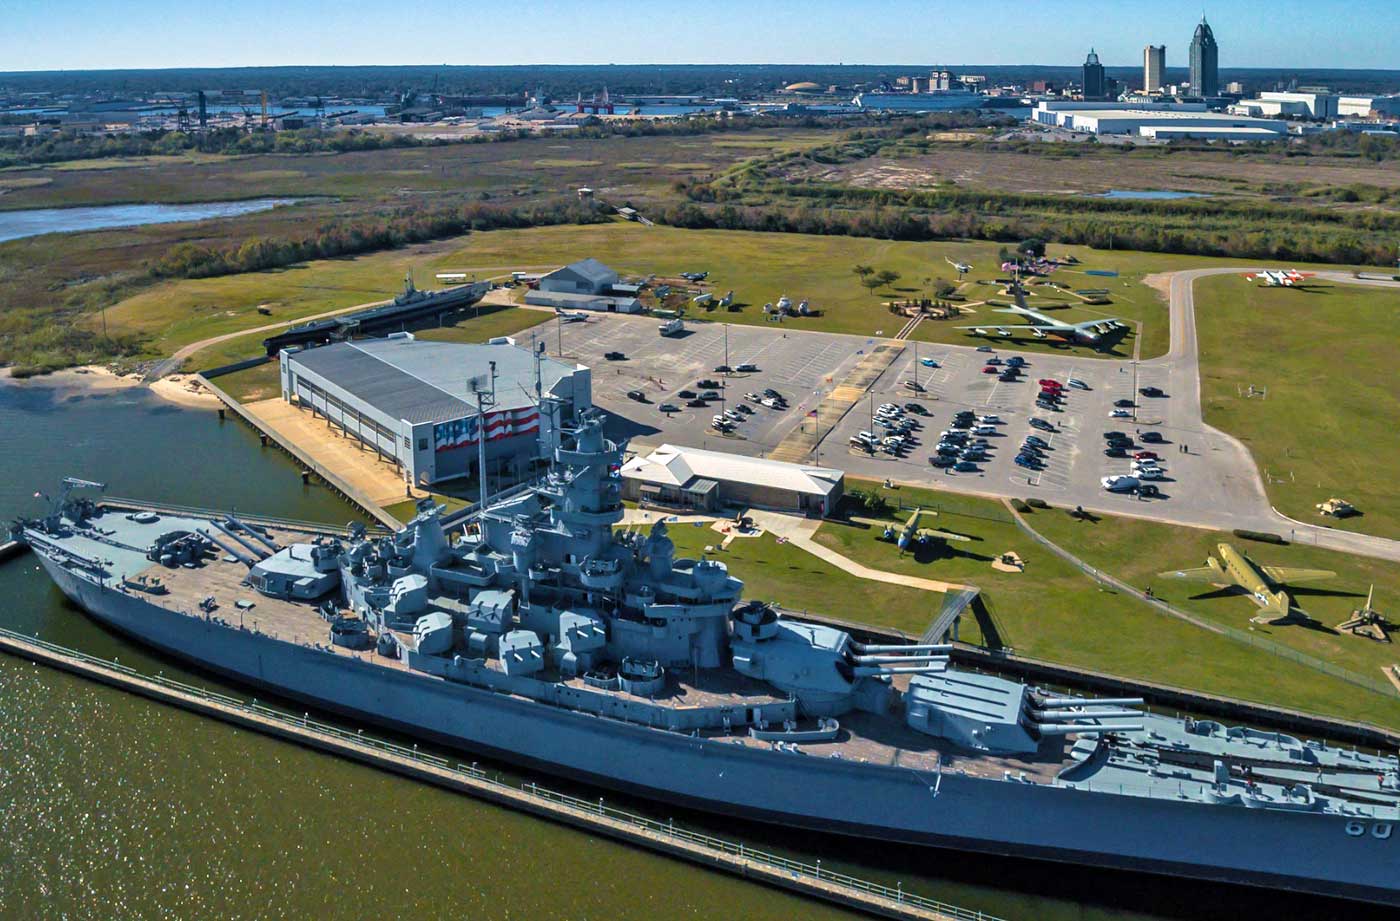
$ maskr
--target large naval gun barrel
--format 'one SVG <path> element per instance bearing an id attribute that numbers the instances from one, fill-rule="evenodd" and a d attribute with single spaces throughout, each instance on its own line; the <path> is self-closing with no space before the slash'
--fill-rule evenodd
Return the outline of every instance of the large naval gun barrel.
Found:
<path id="1" fill-rule="evenodd" d="M 953 648 L 951 645 L 923 644 L 900 645 L 896 644 L 863 644 L 851 639 L 850 646 L 853 651 L 861 655 L 883 653 L 939 653 L 946 654 L 951 652 Z"/>
<path id="2" fill-rule="evenodd" d="M 1144 698 L 1047 698 L 1038 702 L 1038 708 L 1043 709 L 1053 709 L 1092 706 L 1141 706 L 1144 702 Z"/>
<path id="3" fill-rule="evenodd" d="M 1132 732 L 1144 730 L 1145 726 L 1141 723 L 1087 724 L 1067 724 L 1054 723 L 1050 724 L 1035 724 L 1035 730 L 1041 735 L 1062 735 L 1072 733 L 1085 734 L 1107 732 Z"/>
<path id="4" fill-rule="evenodd" d="M 944 653 L 929 653 L 906 656 L 894 655 L 860 655 L 852 657 L 852 661 L 860 665 L 872 665 L 935 660 L 946 660 L 948 656 Z"/>

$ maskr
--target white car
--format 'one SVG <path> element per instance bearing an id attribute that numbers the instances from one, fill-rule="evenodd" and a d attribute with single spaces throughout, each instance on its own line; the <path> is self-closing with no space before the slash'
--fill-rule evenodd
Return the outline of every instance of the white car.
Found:
<path id="1" fill-rule="evenodd" d="M 979 425 L 972 431 L 977 435 L 988 435 L 995 434 L 997 430 L 994 426 L 988 425 Z"/>
<path id="2" fill-rule="evenodd" d="M 1141 480 L 1160 480 L 1165 478 L 1165 470 L 1157 467 L 1145 467 L 1134 469 L 1134 475 Z"/>
<path id="3" fill-rule="evenodd" d="M 985 425 L 990 425 L 999 424 L 1001 421 L 998 415 L 994 414 L 985 414 L 980 416 L 978 421 Z"/>
<path id="4" fill-rule="evenodd" d="M 1089 385 L 1080 379 L 1072 377 L 1069 377 L 1066 382 L 1069 387 L 1084 390 L 1090 390 Z"/>
<path id="5" fill-rule="evenodd" d="M 1132 476 L 1117 475 L 1119 476 L 1109 476 L 1101 478 L 1101 486 L 1106 490 L 1113 492 L 1129 492 L 1135 490 L 1139 485 L 1139 478 Z"/>
<path id="6" fill-rule="evenodd" d="M 1110 418 L 1131 418 L 1131 412 L 1126 409 L 1114 409 L 1110 414 Z"/>

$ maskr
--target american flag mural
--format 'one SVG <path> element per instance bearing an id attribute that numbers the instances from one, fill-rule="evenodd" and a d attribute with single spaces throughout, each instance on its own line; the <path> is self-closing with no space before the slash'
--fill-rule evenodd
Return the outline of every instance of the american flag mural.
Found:
<path id="1" fill-rule="evenodd" d="M 517 409 L 486 413 L 486 441 L 494 441 L 499 439 L 538 431 L 540 426 L 540 413 L 534 406 Z M 475 416 L 435 425 L 433 431 L 435 452 L 441 452 L 467 446 L 476 446 L 479 442 L 479 417 Z"/>

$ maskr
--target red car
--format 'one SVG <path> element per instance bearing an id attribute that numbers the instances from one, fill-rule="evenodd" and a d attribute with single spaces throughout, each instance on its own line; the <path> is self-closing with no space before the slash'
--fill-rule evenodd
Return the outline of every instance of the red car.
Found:
<path id="1" fill-rule="evenodd" d="M 1041 379 L 1038 384 L 1043 388 L 1052 388 L 1056 390 L 1060 390 L 1064 388 L 1058 381 L 1051 379 Z"/>
<path id="2" fill-rule="evenodd" d="M 1159 460 L 1159 455 L 1151 451 L 1141 451 L 1133 454 L 1133 458 L 1137 460 Z"/>
<path id="3" fill-rule="evenodd" d="M 982 369 L 982 373 L 987 374 L 996 374 L 1000 373 L 998 368 L 996 366 L 988 365 Z"/>

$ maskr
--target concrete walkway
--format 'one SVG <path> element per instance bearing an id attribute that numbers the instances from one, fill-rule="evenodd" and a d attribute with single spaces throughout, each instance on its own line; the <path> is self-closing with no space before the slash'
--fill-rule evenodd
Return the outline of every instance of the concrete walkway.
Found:
<path id="1" fill-rule="evenodd" d="M 818 520 L 796 517 L 768 511 L 750 509 L 745 513 L 752 517 L 756 525 L 841 570 L 858 578 L 940 593 L 960 591 L 970 587 L 961 584 L 898 574 L 870 568 L 843 555 L 817 542 L 814 537 L 822 522 Z"/>

